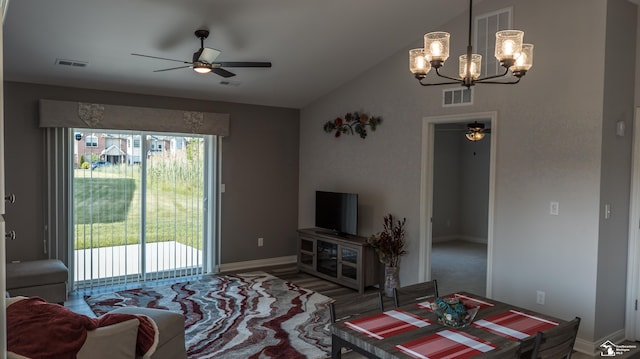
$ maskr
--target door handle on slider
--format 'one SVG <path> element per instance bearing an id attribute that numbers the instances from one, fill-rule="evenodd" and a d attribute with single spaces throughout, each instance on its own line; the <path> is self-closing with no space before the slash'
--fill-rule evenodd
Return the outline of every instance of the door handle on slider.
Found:
<path id="1" fill-rule="evenodd" d="M 9 202 L 10 203 L 15 203 L 16 198 L 15 194 L 10 194 L 5 196 L 5 200 Z"/>
<path id="2" fill-rule="evenodd" d="M 14 230 L 10 230 L 9 232 L 5 234 L 5 239 L 14 240 L 16 239 L 16 232 Z"/>

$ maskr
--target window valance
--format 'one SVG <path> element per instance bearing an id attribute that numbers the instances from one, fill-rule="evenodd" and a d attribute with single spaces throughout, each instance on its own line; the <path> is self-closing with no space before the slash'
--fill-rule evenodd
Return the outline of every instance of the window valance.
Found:
<path id="1" fill-rule="evenodd" d="M 223 136 L 227 136 L 229 132 L 229 114 L 150 108 L 65 101 L 47 100 L 41 99 L 39 103 L 40 127 L 83 128 L 153 131 L 175 133 L 192 133 Z"/>

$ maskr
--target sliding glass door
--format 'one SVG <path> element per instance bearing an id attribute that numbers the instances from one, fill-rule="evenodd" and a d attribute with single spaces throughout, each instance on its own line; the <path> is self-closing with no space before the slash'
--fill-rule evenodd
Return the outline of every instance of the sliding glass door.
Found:
<path id="1" fill-rule="evenodd" d="M 72 181 L 73 215 L 74 282 L 77 288 L 89 288 L 155 279 L 169 278 L 202 273 L 206 270 L 207 253 L 211 254 L 213 230 L 207 214 L 212 211 L 214 201 L 208 199 L 213 192 L 215 170 L 212 159 L 215 152 L 214 138 L 210 136 L 119 131 L 103 131 L 74 129 L 74 173 Z"/>

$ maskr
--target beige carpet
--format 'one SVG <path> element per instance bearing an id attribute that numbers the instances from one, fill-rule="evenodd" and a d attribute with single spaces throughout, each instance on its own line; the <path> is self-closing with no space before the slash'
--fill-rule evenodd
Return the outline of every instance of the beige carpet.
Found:
<path id="1" fill-rule="evenodd" d="M 477 243 L 460 240 L 450 240 L 452 241 L 439 242 L 433 243 L 431 259 L 432 278 L 438 280 L 438 292 L 442 294 L 452 293 L 460 291 L 464 291 L 483 296 L 486 294 L 487 248 L 486 244 Z"/>

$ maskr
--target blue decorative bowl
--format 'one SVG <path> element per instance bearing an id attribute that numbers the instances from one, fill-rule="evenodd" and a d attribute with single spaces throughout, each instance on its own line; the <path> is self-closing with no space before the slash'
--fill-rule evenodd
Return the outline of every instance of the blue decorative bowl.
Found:
<path id="1" fill-rule="evenodd" d="M 431 305 L 433 312 L 437 315 L 439 323 L 445 326 L 455 328 L 462 328 L 471 324 L 477 313 L 480 307 L 467 308 L 458 298 L 437 298 Z"/>

